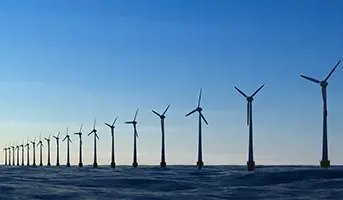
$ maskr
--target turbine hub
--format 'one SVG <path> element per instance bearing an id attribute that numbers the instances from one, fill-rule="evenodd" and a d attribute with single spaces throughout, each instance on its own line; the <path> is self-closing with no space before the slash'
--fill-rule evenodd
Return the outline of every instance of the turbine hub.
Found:
<path id="1" fill-rule="evenodd" d="M 320 84 L 323 88 L 324 87 L 328 86 L 328 82 L 325 81 L 321 81 Z"/>
<path id="2" fill-rule="evenodd" d="M 255 99 L 253 97 L 247 97 L 247 101 L 251 102 Z"/>
<path id="3" fill-rule="evenodd" d="M 201 112 L 203 110 L 200 106 L 199 108 L 198 106 L 197 111 Z"/>
<path id="4" fill-rule="evenodd" d="M 134 121 L 131 123 L 136 124 L 137 124 L 137 121 Z"/>
<path id="5" fill-rule="evenodd" d="M 163 115 L 159 118 L 164 119 L 165 119 L 165 116 Z"/>

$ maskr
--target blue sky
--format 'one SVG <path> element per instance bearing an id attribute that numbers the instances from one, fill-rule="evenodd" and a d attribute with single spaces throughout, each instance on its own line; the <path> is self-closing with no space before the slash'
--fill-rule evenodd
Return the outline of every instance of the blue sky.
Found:
<path id="1" fill-rule="evenodd" d="M 92 164 L 92 138 L 85 135 L 91 130 L 94 116 L 96 117 L 99 136 L 99 164 L 110 163 L 110 131 L 103 123 L 110 122 L 118 115 L 116 134 L 116 155 L 118 164 L 132 164 L 133 126 L 123 124 L 132 119 L 135 111 L 139 106 L 138 123 L 138 161 L 142 164 L 158 164 L 160 157 L 160 143 L 161 137 L 159 120 L 150 110 L 162 111 L 171 103 L 166 120 L 166 147 L 168 164 L 195 164 L 197 156 L 197 116 L 185 118 L 185 114 L 196 107 L 199 89 L 203 88 L 202 106 L 209 125 L 203 127 L 204 164 L 245 164 L 247 159 L 248 128 L 246 124 L 246 100 L 232 88 L 236 86 L 250 94 L 261 85 L 265 84 L 253 103 L 254 142 L 256 164 L 318 164 L 321 157 L 322 121 L 322 102 L 319 86 L 300 78 L 301 74 L 323 79 L 339 59 L 343 58 L 342 36 L 343 32 L 341 7 L 343 3 L 339 1 L 275 1 L 267 0 L 257 1 L 191 0 L 157 1 L 114 1 L 67 0 L 35 1 L 1 1 L 0 12 L 0 64 L 1 68 L 0 79 L 0 123 L 1 145 L 38 137 L 40 133 L 44 136 L 61 131 L 63 136 L 68 125 L 70 132 L 77 132 L 81 123 L 84 123 L 84 164 Z M 343 141 L 341 120 L 343 107 L 339 105 L 343 96 L 343 66 L 339 66 L 329 81 L 328 94 L 329 158 L 333 164 L 343 164 L 341 145 Z M 71 164 L 78 164 L 78 138 L 73 135 Z M 61 163 L 65 163 L 66 143 L 61 143 Z M 55 142 L 52 146 L 52 161 L 55 162 Z"/>

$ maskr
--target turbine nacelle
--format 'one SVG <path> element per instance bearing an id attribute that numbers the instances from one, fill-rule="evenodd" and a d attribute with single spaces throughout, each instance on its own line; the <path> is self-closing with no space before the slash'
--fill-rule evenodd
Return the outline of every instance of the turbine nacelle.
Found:
<path id="1" fill-rule="evenodd" d="M 320 84 L 321 87 L 327 87 L 328 86 L 328 82 L 324 81 L 321 81 Z"/>
<path id="2" fill-rule="evenodd" d="M 247 101 L 250 102 L 251 102 L 255 99 L 254 98 L 250 96 L 251 97 L 247 97 Z"/>

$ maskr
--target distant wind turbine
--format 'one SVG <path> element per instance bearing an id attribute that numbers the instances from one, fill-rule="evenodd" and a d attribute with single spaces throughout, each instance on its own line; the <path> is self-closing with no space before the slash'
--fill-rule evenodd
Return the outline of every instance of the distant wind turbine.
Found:
<path id="1" fill-rule="evenodd" d="M 247 124 L 249 127 L 249 147 L 248 160 L 247 165 L 248 171 L 251 171 L 255 169 L 255 164 L 253 154 L 253 133 L 252 114 L 252 103 L 254 99 L 253 97 L 265 86 L 263 85 L 262 85 L 250 96 L 248 96 L 239 89 L 236 86 L 235 88 L 238 92 L 246 98 L 247 102 Z"/>
<path id="2" fill-rule="evenodd" d="M 34 141 L 31 141 L 31 142 L 33 146 L 33 166 L 36 166 L 35 157 L 35 146 L 36 142 L 35 144 L 36 139 L 35 137 Z"/>
<path id="3" fill-rule="evenodd" d="M 11 165 L 11 146 L 8 146 L 8 150 L 9 154 L 8 159 L 8 164 Z"/>
<path id="4" fill-rule="evenodd" d="M 48 157 L 47 166 L 51 166 L 50 157 L 50 143 L 51 133 L 48 138 L 44 138 L 47 142 L 48 153 Z"/>
<path id="5" fill-rule="evenodd" d="M 117 120 L 118 117 L 116 117 L 111 126 L 110 124 L 109 124 L 105 122 L 105 126 L 106 124 L 111 130 L 112 147 L 111 156 L 111 167 L 114 168 L 115 168 L 116 164 L 115 161 L 115 157 L 114 142 L 114 131 L 115 127 L 114 125 Z"/>
<path id="6" fill-rule="evenodd" d="M 22 151 L 22 156 L 21 157 L 22 159 L 21 166 L 24 166 L 24 140 L 20 146 Z"/>
<path id="7" fill-rule="evenodd" d="M 8 148 L 5 146 L 4 150 L 5 152 L 5 165 L 7 165 L 7 152 Z"/>
<path id="8" fill-rule="evenodd" d="M 56 146 L 57 150 L 56 155 L 56 166 L 60 166 L 59 159 L 59 139 L 60 133 L 59 131 L 57 136 L 53 136 L 56 140 Z"/>
<path id="9" fill-rule="evenodd" d="M 26 148 L 27 146 L 27 166 L 31 165 L 30 164 L 29 159 L 29 138 L 27 138 L 27 142 L 25 146 Z"/>
<path id="10" fill-rule="evenodd" d="M 204 121 L 207 126 L 209 124 L 202 113 L 202 109 L 203 110 L 200 106 L 202 94 L 202 89 L 200 89 L 199 99 L 198 100 L 198 104 L 197 108 L 196 108 L 192 111 L 187 114 L 186 117 L 196 112 L 200 113 L 199 114 L 199 127 L 198 144 L 198 158 L 197 165 L 200 170 L 204 164 L 202 158 L 202 124 L 202 120 Z"/>
<path id="11" fill-rule="evenodd" d="M 67 162 L 66 166 L 69 167 L 70 167 L 70 158 L 69 143 L 70 143 L 72 142 L 68 133 L 68 126 L 66 130 L 66 135 L 64 139 L 63 138 L 62 142 L 66 140 L 67 138 Z"/>
<path id="12" fill-rule="evenodd" d="M 159 117 L 161 121 L 161 125 L 162 139 L 161 155 L 161 159 L 160 166 L 162 167 L 166 167 L 165 154 L 165 134 L 164 123 L 165 115 L 170 106 L 169 104 L 167 107 L 162 114 L 162 115 L 153 110 L 151 111 L 158 116 L 159 116 Z"/>
<path id="13" fill-rule="evenodd" d="M 96 123 L 96 119 L 94 119 L 94 121 L 93 130 L 87 135 L 90 136 L 93 132 L 94 138 L 94 159 L 93 166 L 95 169 L 98 165 L 97 160 L 97 151 L 96 140 L 100 138 L 99 137 L 97 133 L 97 130 L 95 128 Z"/>
<path id="14" fill-rule="evenodd" d="M 124 123 L 128 124 L 132 124 L 134 129 L 134 141 L 133 156 L 133 164 L 132 162 L 133 167 L 138 167 L 137 156 L 137 145 L 136 138 L 138 138 L 137 128 L 136 127 L 137 123 L 136 119 L 139 109 L 137 109 L 134 117 L 133 121 L 128 121 Z"/>
<path id="15" fill-rule="evenodd" d="M 20 146 L 18 145 L 18 141 L 16 146 L 17 156 L 17 166 L 19 166 L 19 156 Z"/>
<path id="16" fill-rule="evenodd" d="M 37 142 L 37 146 L 40 145 L 40 164 L 38 165 L 43 166 L 42 159 L 42 150 L 43 144 L 41 139 L 41 135 L 40 134 L 40 139 L 38 143 Z"/>
<path id="17" fill-rule="evenodd" d="M 81 124 L 81 128 L 80 126 L 79 132 L 73 134 L 79 135 L 79 167 L 83 167 L 82 158 L 82 130 L 83 124 Z"/>
<path id="18" fill-rule="evenodd" d="M 320 165 L 322 168 L 326 168 L 330 167 L 330 161 L 328 157 L 328 148 L 327 129 L 327 90 L 328 82 L 327 82 L 330 77 L 336 69 L 340 63 L 341 61 L 340 59 L 330 72 L 325 79 L 321 81 L 304 75 L 301 75 L 301 77 L 318 84 L 320 84 L 320 85 L 322 89 L 323 109 L 323 134 L 322 153 L 322 160 L 320 161 Z"/>
<path id="19" fill-rule="evenodd" d="M 14 166 L 15 164 L 15 148 L 14 143 L 12 147 L 11 145 L 13 157 L 12 165 Z"/>

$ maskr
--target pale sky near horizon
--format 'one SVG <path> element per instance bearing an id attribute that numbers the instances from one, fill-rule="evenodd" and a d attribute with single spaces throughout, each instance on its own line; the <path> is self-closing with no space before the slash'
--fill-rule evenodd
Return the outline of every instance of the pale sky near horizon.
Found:
<path id="1" fill-rule="evenodd" d="M 118 116 L 116 132 L 116 161 L 119 166 L 132 164 L 133 130 L 131 125 L 125 125 L 125 121 L 132 120 L 136 109 L 140 109 L 138 116 L 138 160 L 140 164 L 159 164 L 161 143 L 160 122 L 150 109 L 162 112 L 168 104 L 172 104 L 166 115 L 166 142 L 167 164 L 186 164 L 195 165 L 197 158 L 197 116 L 184 117 L 187 113 L 196 107 L 200 88 L 203 88 L 202 108 L 209 125 L 203 125 L 203 158 L 206 165 L 229 164 L 245 164 L 247 159 L 248 129 L 246 125 L 246 100 L 233 89 L 235 85 L 248 94 L 254 92 L 262 83 L 266 86 L 257 94 L 253 104 L 255 164 L 311 164 L 318 165 L 321 158 L 322 130 L 322 103 L 320 86 L 300 78 L 300 73 L 319 79 L 324 79 L 334 65 L 343 57 L 343 2 L 311 0 L 296 1 L 248 0 L 241 1 L 209 0 L 175 0 L 171 1 L 147 0 L 110 1 L 80 0 L 69 1 L 17 0 L 0 2 L 0 111 L 0 144 L 3 146 L 24 140 L 59 132 L 64 136 L 66 127 L 74 134 L 83 123 L 84 164 L 93 164 L 93 137 L 86 136 L 91 130 L 96 116 L 99 138 L 98 164 L 110 164 L 110 129 L 103 124 Z M 341 147 L 343 140 L 343 108 L 340 104 L 343 97 L 343 68 L 342 63 L 329 80 L 328 93 L 328 118 L 329 158 L 333 164 L 343 164 L 343 151 Z M 71 163 L 76 166 L 78 162 L 78 137 L 72 134 Z M 60 162 L 66 164 L 66 143 L 61 143 Z M 56 143 L 52 139 L 52 164 L 55 164 Z M 44 148 L 44 164 L 46 164 L 46 148 Z M 4 156 L 0 156 L 0 162 L 4 164 Z M 37 164 L 39 152 L 36 148 Z"/>

